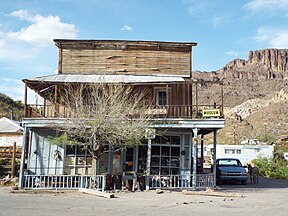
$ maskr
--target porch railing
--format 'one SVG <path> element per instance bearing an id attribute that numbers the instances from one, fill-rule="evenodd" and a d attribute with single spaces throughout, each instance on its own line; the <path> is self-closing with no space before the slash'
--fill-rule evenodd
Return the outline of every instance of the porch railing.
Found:
<path id="1" fill-rule="evenodd" d="M 24 180 L 23 189 L 67 189 L 92 188 L 104 192 L 105 190 L 109 190 L 112 188 L 107 188 L 107 175 L 98 175 L 94 177 L 90 176 L 85 176 L 55 175 L 25 175 Z M 149 185 L 151 189 L 161 188 L 178 189 L 187 189 L 192 188 L 192 174 L 186 177 L 179 175 L 171 175 L 165 176 L 153 175 L 149 177 L 150 183 Z M 198 174 L 196 178 L 196 189 L 206 188 L 209 187 L 213 187 L 214 179 L 214 174 Z"/>
<path id="2" fill-rule="evenodd" d="M 87 188 L 91 188 L 103 191 L 107 190 L 106 189 L 106 176 L 104 175 L 98 175 L 94 177 L 90 176 L 81 176 L 59 175 L 25 175 L 24 178 L 24 189 L 72 189 Z"/>
<path id="3" fill-rule="evenodd" d="M 147 113 L 157 118 L 177 118 L 200 119 L 204 118 L 201 112 L 205 109 L 217 109 L 220 111 L 220 115 L 218 118 L 223 118 L 223 110 L 221 105 L 217 105 L 213 104 L 214 105 L 162 105 L 164 106 L 157 105 L 153 106 L 149 109 L 147 109 Z M 29 104 L 25 106 L 25 117 L 31 118 L 46 117 L 67 117 L 71 116 L 71 111 L 64 107 L 58 106 L 58 107 L 51 105 L 35 105 Z"/>
<path id="4" fill-rule="evenodd" d="M 171 189 L 176 188 L 174 189 L 181 188 L 192 188 L 192 179 L 193 179 L 192 175 L 187 176 L 187 177 L 179 175 L 170 175 L 166 176 L 152 175 L 154 176 L 150 176 L 150 188 L 154 189 L 159 188 L 167 188 Z M 198 189 L 210 187 L 213 187 L 214 181 L 214 175 L 212 174 L 197 174 L 196 181 L 196 188 Z"/>

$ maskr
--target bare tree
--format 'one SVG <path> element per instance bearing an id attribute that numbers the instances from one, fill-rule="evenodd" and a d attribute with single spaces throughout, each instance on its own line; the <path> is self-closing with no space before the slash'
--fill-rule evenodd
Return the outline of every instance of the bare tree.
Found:
<path id="1" fill-rule="evenodd" d="M 62 131 L 61 136 L 52 139 L 51 142 L 57 144 L 66 144 L 71 145 L 76 144 L 81 145 L 86 148 L 91 154 L 95 163 L 105 151 L 105 147 L 111 145 L 120 149 L 134 146 L 140 144 L 145 135 L 145 128 L 149 127 L 151 123 L 149 120 L 150 116 L 147 112 L 148 106 L 143 103 L 143 99 L 145 92 L 138 92 L 131 87 L 122 85 L 112 85 L 102 84 L 98 85 L 77 84 L 73 85 L 65 85 L 60 88 L 58 95 L 60 107 L 65 107 L 65 115 L 69 114 L 66 124 L 55 125 L 56 130 Z M 63 110 L 58 108 L 58 117 L 65 117 Z"/>

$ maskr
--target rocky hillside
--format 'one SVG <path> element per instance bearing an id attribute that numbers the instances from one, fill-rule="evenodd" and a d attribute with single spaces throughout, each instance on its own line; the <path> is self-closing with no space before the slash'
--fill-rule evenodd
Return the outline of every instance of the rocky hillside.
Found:
<path id="1" fill-rule="evenodd" d="M 20 101 L 15 101 L 7 95 L 0 93 L 0 118 L 5 117 L 6 117 L 10 119 L 12 116 L 13 120 L 17 120 L 19 121 L 23 117 L 24 107 L 23 103 Z"/>
<path id="2" fill-rule="evenodd" d="M 288 135 L 288 49 L 266 49 L 264 50 L 250 51 L 248 60 L 236 59 L 230 62 L 224 67 L 217 71 L 204 73 L 200 72 L 193 73 L 195 78 L 207 80 L 224 80 L 224 99 L 226 123 L 225 128 L 219 132 L 219 142 L 233 144 L 248 138 L 258 138 L 270 141 L 274 141 Z M 200 100 L 204 101 L 217 90 L 216 87 L 201 86 L 201 96 Z"/>

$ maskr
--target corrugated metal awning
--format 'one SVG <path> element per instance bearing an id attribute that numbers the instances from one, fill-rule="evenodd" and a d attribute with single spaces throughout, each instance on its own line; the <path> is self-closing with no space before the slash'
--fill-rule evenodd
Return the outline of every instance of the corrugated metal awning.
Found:
<path id="1" fill-rule="evenodd" d="M 141 75 L 130 75 L 112 74 L 107 75 L 91 74 L 87 75 L 83 74 L 57 74 L 53 75 L 45 76 L 31 79 L 24 79 L 23 81 L 28 87 L 32 89 L 44 98 L 47 95 L 52 93 L 55 89 L 55 85 L 76 84 L 116 84 L 139 85 L 158 85 L 178 83 L 182 83 L 186 81 L 193 81 L 189 76 L 185 75 L 182 76 L 178 75 L 162 75 L 157 74 Z"/>
<path id="2" fill-rule="evenodd" d="M 183 82 L 189 78 L 189 76 L 169 75 L 157 75 L 159 74 L 151 75 L 121 75 L 117 74 L 103 75 L 91 74 L 87 75 L 81 74 L 55 74 L 57 75 L 44 76 L 31 79 L 22 80 L 26 83 L 40 82 L 51 83 L 96 83 L 94 84 L 101 83 L 114 84 L 118 83 L 131 84 L 136 84 L 157 83 L 164 83 L 179 82 Z"/>

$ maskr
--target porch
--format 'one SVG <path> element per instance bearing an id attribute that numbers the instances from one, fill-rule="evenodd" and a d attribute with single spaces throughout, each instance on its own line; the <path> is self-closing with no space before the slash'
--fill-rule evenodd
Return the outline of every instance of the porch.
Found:
<path id="1" fill-rule="evenodd" d="M 25 84 L 24 113 L 24 118 L 68 118 L 72 116 L 71 109 L 70 110 L 62 104 L 60 99 L 63 95 L 63 92 L 73 92 L 77 86 L 94 85 L 123 85 L 131 88 L 136 92 L 145 92 L 144 96 L 140 99 L 149 107 L 146 112 L 153 117 L 160 118 L 204 119 L 211 118 L 215 118 L 224 119 L 223 102 L 223 81 L 208 81 L 194 80 L 188 76 L 162 75 L 77 75 L 59 74 L 54 75 L 23 80 Z M 37 94 L 35 103 L 28 102 L 28 89 L 33 91 Z M 213 96 L 200 93 L 201 88 L 213 88 Z"/>

